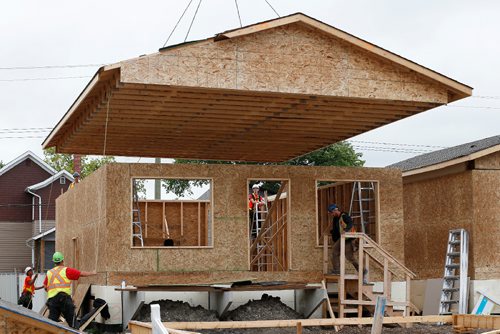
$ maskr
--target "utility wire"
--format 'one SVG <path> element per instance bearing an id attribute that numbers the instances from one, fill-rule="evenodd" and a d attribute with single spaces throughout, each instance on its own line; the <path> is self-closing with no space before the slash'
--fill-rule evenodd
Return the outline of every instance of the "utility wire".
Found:
<path id="1" fill-rule="evenodd" d="M 0 67 L 0 70 L 25 70 L 44 69 L 62 69 L 71 68 L 92 67 L 98 67 L 106 65 L 107 64 L 82 64 L 80 65 L 55 65 L 35 66 L 26 66 L 6 67 Z"/>
<path id="2" fill-rule="evenodd" d="M 269 0 L 265 0 L 265 1 L 269 6 L 275 13 L 278 17 L 281 17 L 278 13 L 268 1 Z"/>
<path id="3" fill-rule="evenodd" d="M 186 35 L 184 39 L 184 41 L 185 43 L 187 39 L 193 24 L 198 12 L 198 10 L 201 4 L 202 0 L 199 0 L 199 2 L 192 19 Z"/>
<path id="4" fill-rule="evenodd" d="M 27 78 L 7 79 L 0 79 L 0 82 L 11 82 L 30 81 L 38 81 L 55 80 L 70 79 L 74 79 L 89 78 L 93 76 L 69 76 L 67 77 L 45 77 L 31 78 Z"/>
<path id="5" fill-rule="evenodd" d="M 239 9 L 237 0 L 235 0 L 235 3 L 237 11 L 239 21 L 240 25 L 240 27 L 242 27 L 242 23 Z"/>
<path id="6" fill-rule="evenodd" d="M 176 29 L 178 25 L 182 19 L 186 12 L 190 6 L 192 2 L 192 0 L 189 0 L 189 1 L 182 14 L 175 25 L 168 37 L 163 46 L 164 47 L 166 46 L 170 38 Z"/>
<path id="7" fill-rule="evenodd" d="M 353 143 L 361 143 L 366 144 L 366 143 L 370 144 L 385 145 L 398 146 L 417 147 L 437 148 L 446 148 L 448 147 L 442 146 L 427 145 L 419 144 L 415 144 L 395 143 L 379 142 L 371 141 L 367 141 L 351 140 L 347 140 L 348 142 Z"/>

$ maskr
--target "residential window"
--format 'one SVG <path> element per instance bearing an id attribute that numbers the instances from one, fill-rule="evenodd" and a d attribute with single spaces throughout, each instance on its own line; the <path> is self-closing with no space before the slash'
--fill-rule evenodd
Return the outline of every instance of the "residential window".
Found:
<path id="1" fill-rule="evenodd" d="M 59 181 L 61 185 L 67 184 L 66 183 L 66 178 L 64 177 L 60 177 Z"/>

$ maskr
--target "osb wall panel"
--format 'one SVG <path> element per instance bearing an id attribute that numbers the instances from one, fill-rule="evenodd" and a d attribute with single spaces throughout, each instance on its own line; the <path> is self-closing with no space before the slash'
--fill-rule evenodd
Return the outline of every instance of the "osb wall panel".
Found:
<path id="1" fill-rule="evenodd" d="M 474 161 L 476 170 L 477 169 L 491 169 L 500 170 L 500 151 L 485 156 L 477 159 Z"/>
<path id="2" fill-rule="evenodd" d="M 69 266 L 78 266 L 78 270 L 91 271 L 95 270 L 100 274 L 96 277 L 84 278 L 80 280 L 100 284 L 105 284 L 106 259 L 108 238 L 108 231 L 106 227 L 106 184 L 104 167 L 85 179 L 56 199 L 56 250 L 62 252 L 65 256 L 65 264 Z"/>
<path id="3" fill-rule="evenodd" d="M 474 238 L 472 209 L 471 172 L 465 172 L 434 179 L 404 184 L 404 211 L 405 233 L 404 244 L 406 265 L 417 274 L 419 279 L 438 278 L 443 275 L 449 230 L 459 228 L 465 228 L 469 233 L 472 240 Z M 469 258 L 469 274 L 473 274 L 474 259 Z M 382 235 L 388 232 L 381 230 Z M 471 242 L 471 250 L 474 244 Z"/>
<path id="4" fill-rule="evenodd" d="M 448 99 L 447 92 L 445 88 L 429 81 L 421 75 L 379 57 L 330 35 L 300 23 L 296 23 L 231 39 L 216 42 L 206 41 L 175 48 L 168 49 L 158 53 L 123 62 L 121 69 L 121 82 L 158 84 L 213 88 L 238 89 L 257 91 L 312 94 L 351 97 L 387 99 L 447 103 Z"/>
<path id="5" fill-rule="evenodd" d="M 472 173 L 472 182 L 473 204 L 468 213 L 473 214 L 474 220 L 473 235 L 472 242 L 474 247 L 472 252 L 470 252 L 474 259 L 475 279 L 498 279 L 500 276 L 500 256 L 498 255 L 500 248 L 500 170 L 483 171 L 475 170 Z"/>
<path id="6" fill-rule="evenodd" d="M 107 176 L 107 195 L 109 199 L 107 208 L 108 230 L 108 248 L 113 254 L 106 263 L 108 272 L 149 272 L 153 271 L 170 272 L 195 272 L 218 271 L 243 272 L 249 269 L 249 249 L 247 221 L 247 179 L 290 179 L 290 198 L 291 202 L 290 223 L 290 267 L 292 271 L 322 271 L 322 249 L 316 246 L 316 212 L 315 189 L 316 179 L 350 180 L 355 179 L 380 180 L 381 231 L 390 230 L 391 234 L 381 238 L 382 246 L 403 260 L 402 184 L 400 171 L 383 169 L 319 167 L 259 166 L 190 165 L 114 164 L 106 166 Z M 151 249 L 130 249 L 130 236 L 131 179 L 135 177 L 204 178 L 213 178 L 214 214 L 213 225 L 213 247 L 198 249 L 177 249 L 173 248 Z"/>

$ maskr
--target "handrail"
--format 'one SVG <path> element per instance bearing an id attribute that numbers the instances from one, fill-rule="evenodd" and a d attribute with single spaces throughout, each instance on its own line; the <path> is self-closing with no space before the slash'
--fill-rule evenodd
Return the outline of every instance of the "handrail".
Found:
<path id="1" fill-rule="evenodd" d="M 402 270 L 409 276 L 412 278 L 416 278 L 416 274 L 406 267 L 390 254 L 385 250 L 378 244 L 364 233 L 358 233 L 360 232 L 353 233 L 349 232 L 348 234 L 346 231 L 345 236 L 347 238 L 351 237 L 355 238 L 362 239 L 372 246 L 386 258 L 392 262 Z"/>

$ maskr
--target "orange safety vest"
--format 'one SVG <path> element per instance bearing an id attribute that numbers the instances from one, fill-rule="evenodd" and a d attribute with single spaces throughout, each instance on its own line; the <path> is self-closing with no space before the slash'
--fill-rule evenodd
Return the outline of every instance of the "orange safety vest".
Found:
<path id="1" fill-rule="evenodd" d="M 47 299 L 51 298 L 58 294 L 59 292 L 63 292 L 71 296 L 71 280 L 67 278 L 66 273 L 66 267 L 59 266 L 52 269 L 47 272 Z"/>
<path id="2" fill-rule="evenodd" d="M 262 198 L 261 196 L 257 194 L 257 198 L 254 193 L 253 193 L 249 195 L 249 210 L 252 210 L 253 208 L 254 202 L 253 204 L 252 199 L 256 201 L 260 201 Z"/>
<path id="3" fill-rule="evenodd" d="M 32 296 L 34 293 L 34 284 L 30 285 L 25 282 L 23 288 L 23 292 L 29 292 Z M 31 278 L 30 279 L 31 281 Z"/>

